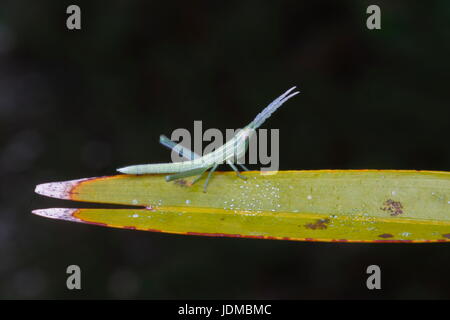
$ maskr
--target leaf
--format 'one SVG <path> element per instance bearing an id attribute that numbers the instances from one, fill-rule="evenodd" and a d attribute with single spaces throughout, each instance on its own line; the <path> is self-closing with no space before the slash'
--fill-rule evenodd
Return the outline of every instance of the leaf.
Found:
<path id="1" fill-rule="evenodd" d="M 53 218 L 113 227 L 183 234 L 317 241 L 376 242 L 439 242 L 450 241 L 450 172 L 375 170 L 318 170 L 314 171 L 281 171 L 273 175 L 261 175 L 259 171 L 246 172 L 247 180 L 238 179 L 233 172 L 218 172 L 214 174 L 206 193 L 202 192 L 202 180 L 192 186 L 185 180 L 166 182 L 163 175 L 147 175 L 141 176 L 123 175 L 41 184 L 36 187 L 36 192 L 43 195 L 62 199 L 136 206 L 136 209 L 52 209 L 34 210 L 35 214 Z"/>

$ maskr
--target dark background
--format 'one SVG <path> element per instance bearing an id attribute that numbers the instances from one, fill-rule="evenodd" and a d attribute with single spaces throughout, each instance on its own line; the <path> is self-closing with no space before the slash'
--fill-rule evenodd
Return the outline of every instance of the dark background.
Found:
<path id="1" fill-rule="evenodd" d="M 266 124 L 264 128 L 280 128 L 280 169 L 410 169 L 449 170 L 449 137 L 450 1 L 228 1 L 224 2 L 178 1 L 23 1 L 1 0 L 0 13 L 0 298 L 146 298 L 150 299 L 195 298 L 267 298 L 282 299 L 329 298 L 450 298 L 450 244 L 337 244 L 184 236 L 103 228 L 46 219 L 30 214 L 33 208 L 87 206 L 34 195 L 34 185 L 46 182 L 115 174 L 115 168 L 130 164 L 170 161 L 170 152 L 157 142 L 161 132 L 169 135 L 176 128 L 193 129 L 193 120 L 203 120 L 204 128 L 238 128 L 248 123 L 268 103 L 291 86 L 297 85 L 303 93 L 282 107 Z M 82 31 L 69 31 L 66 27 L 66 6 L 77 3 L 82 9 Z M 76 264 L 82 268 L 82 290 L 77 292 L 66 290 L 66 266 Z M 378 264 L 382 271 L 382 291 L 366 290 L 366 266 Z M 377 3 L 382 9 L 382 29 L 371 31 L 366 28 L 366 7 Z"/>

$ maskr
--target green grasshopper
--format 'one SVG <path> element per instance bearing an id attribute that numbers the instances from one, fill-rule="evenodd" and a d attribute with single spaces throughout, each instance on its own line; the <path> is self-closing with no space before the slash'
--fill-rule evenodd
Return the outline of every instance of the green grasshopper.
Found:
<path id="1" fill-rule="evenodd" d="M 298 91 L 291 93 L 296 87 L 292 87 L 267 106 L 263 111 L 259 113 L 253 121 L 241 130 L 240 130 L 225 144 L 208 154 L 201 156 L 185 147 L 172 141 L 164 135 L 160 135 L 160 143 L 178 153 L 188 160 L 182 162 L 149 164 L 129 166 L 122 168 L 116 170 L 122 173 L 139 175 L 143 174 L 164 173 L 174 173 L 165 177 L 167 182 L 188 177 L 197 176 L 190 184 L 192 185 L 200 179 L 205 172 L 211 168 L 204 185 L 204 192 L 205 192 L 212 174 L 217 168 L 219 164 L 228 164 L 236 173 L 239 178 L 246 179 L 246 177 L 240 174 L 239 170 L 234 164 L 234 159 L 239 159 L 246 154 L 248 146 L 248 140 L 258 127 L 262 125 L 264 121 L 286 101 L 299 93 Z M 244 171 L 249 171 L 244 165 L 238 164 Z"/>

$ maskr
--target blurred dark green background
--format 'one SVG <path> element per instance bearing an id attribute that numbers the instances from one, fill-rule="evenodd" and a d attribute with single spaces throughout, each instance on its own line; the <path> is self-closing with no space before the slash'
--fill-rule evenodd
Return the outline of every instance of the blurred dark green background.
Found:
<path id="1" fill-rule="evenodd" d="M 180 1 L 22 1 L 2 0 L 0 7 L 0 298 L 146 298 L 150 299 L 195 298 L 264 298 L 287 299 L 312 298 L 450 298 L 450 245 L 336 244 L 183 236 L 103 228 L 46 219 L 31 214 L 32 209 L 51 207 L 85 207 L 89 205 L 47 199 L 33 193 L 36 183 L 115 174 L 115 168 L 130 164 L 170 161 L 170 152 L 158 143 L 160 133 L 170 134 L 176 128 L 193 129 L 193 120 L 203 120 L 204 128 L 237 128 L 246 124 L 269 102 L 294 84 L 303 92 L 283 107 L 265 124 L 264 128 L 281 128 L 280 169 L 356 169 L 360 168 L 449 170 L 449 141 L 450 1 L 228 1 L 224 2 Z M 76 264 L 82 268 L 82 291 L 76 292 L 65 289 L 66 266 Z M 66 6 L 77 3 L 82 9 L 82 31 L 69 31 L 66 27 Z M 366 289 L 366 266 L 378 264 L 382 271 L 382 290 L 375 292 Z M 366 28 L 366 7 L 377 3 L 382 9 L 382 30 L 371 31 Z"/>

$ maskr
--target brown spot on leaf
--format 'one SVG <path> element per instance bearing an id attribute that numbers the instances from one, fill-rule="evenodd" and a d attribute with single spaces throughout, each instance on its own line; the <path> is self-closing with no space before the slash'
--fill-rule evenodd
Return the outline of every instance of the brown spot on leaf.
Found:
<path id="1" fill-rule="evenodd" d="M 385 201 L 381 210 L 385 211 L 390 213 L 391 216 L 397 216 L 403 213 L 403 206 L 401 202 L 392 200 L 393 199 L 388 199 L 390 200 Z"/>
<path id="2" fill-rule="evenodd" d="M 184 179 L 177 179 L 179 180 L 175 180 L 174 183 L 183 187 L 185 187 L 189 186 L 189 183 Z"/>
<path id="3" fill-rule="evenodd" d="M 328 219 L 319 219 L 312 223 L 305 224 L 305 228 L 310 229 L 316 230 L 317 229 L 321 230 L 326 229 L 327 229 L 327 224 L 331 221 Z"/>
<path id="4" fill-rule="evenodd" d="M 441 235 L 446 238 L 450 239 L 450 233 L 446 234 Z"/>
<path id="5" fill-rule="evenodd" d="M 385 233 L 380 235 L 377 237 L 386 238 L 391 238 L 394 236 L 391 234 Z"/>

